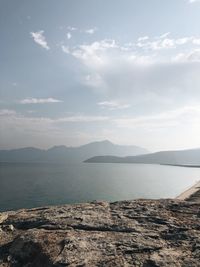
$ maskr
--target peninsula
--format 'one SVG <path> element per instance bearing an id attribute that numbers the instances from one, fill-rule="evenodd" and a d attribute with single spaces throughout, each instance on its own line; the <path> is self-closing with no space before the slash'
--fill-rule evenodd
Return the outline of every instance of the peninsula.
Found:
<path id="1" fill-rule="evenodd" d="M 90 163 L 124 163 L 129 164 L 133 163 L 142 164 L 156 164 L 171 165 L 175 166 L 192 167 L 199 167 L 200 165 L 200 151 L 199 147 L 194 149 L 179 150 L 167 151 L 162 151 L 140 155 L 124 156 L 101 155 L 89 158 L 83 162 Z"/>

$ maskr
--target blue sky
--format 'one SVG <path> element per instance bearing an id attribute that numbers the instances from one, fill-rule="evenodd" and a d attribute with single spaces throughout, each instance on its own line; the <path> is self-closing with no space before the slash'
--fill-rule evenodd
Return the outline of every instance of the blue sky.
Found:
<path id="1" fill-rule="evenodd" d="M 164 149 L 178 149 L 194 147 L 200 147 L 200 50 L 200 1 L 180 0 L 170 0 L 166 1 L 154 0 L 81 0 L 33 0 L 0 0 L 0 74 L 0 148 L 5 149 L 29 146 L 46 148 L 56 145 L 63 144 L 69 146 L 74 146 L 97 140 L 107 139 L 120 144 L 133 144 L 142 146 L 153 151 Z"/>

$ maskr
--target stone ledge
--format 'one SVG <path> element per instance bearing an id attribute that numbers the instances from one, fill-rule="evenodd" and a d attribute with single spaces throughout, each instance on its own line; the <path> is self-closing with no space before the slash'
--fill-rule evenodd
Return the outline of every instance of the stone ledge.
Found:
<path id="1" fill-rule="evenodd" d="M 15 212 L 0 213 L 0 267 L 17 267 L 74 266 L 86 266 L 90 267 L 95 266 L 135 266 L 148 267 L 165 266 L 174 267 L 172 266 L 193 267 L 200 266 L 200 207 L 198 203 L 188 201 L 174 200 L 146 200 L 124 201 L 112 203 L 100 202 L 39 208 L 23 210 L 19 210 Z"/>

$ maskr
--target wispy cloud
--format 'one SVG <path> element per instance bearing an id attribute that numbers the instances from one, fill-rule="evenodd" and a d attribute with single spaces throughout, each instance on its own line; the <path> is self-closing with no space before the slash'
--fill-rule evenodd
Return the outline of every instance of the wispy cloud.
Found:
<path id="1" fill-rule="evenodd" d="M 139 43 L 141 41 L 145 41 L 149 39 L 149 37 L 147 36 L 141 36 L 143 37 L 139 37 L 138 39 Z"/>
<path id="2" fill-rule="evenodd" d="M 168 32 L 158 37 L 145 39 L 142 37 L 138 38 L 138 42 L 136 44 L 137 47 L 142 49 L 149 50 L 154 50 L 152 51 L 176 48 L 178 46 L 185 45 L 189 43 L 197 44 L 196 43 L 196 39 L 195 37 L 191 37 L 173 38 L 169 38 L 170 32 Z"/>
<path id="3" fill-rule="evenodd" d="M 65 127 L 63 129 L 63 126 L 67 123 L 76 123 L 80 124 L 81 123 L 85 124 L 92 123 L 102 123 L 108 121 L 109 121 L 110 118 L 106 116 L 95 116 L 83 114 L 75 114 L 70 116 L 53 118 L 47 117 L 38 117 L 26 116 L 13 110 L 0 110 L 0 120 L 1 130 L 7 131 L 11 128 L 13 129 L 13 133 L 21 131 L 26 132 L 31 132 L 32 134 L 43 133 L 47 133 L 48 135 L 52 134 L 52 131 L 57 133 L 59 132 L 64 134 L 66 132 Z"/>
<path id="4" fill-rule="evenodd" d="M 47 129 L 48 130 L 50 126 L 51 127 L 58 128 L 64 123 L 87 123 L 102 122 L 110 120 L 111 119 L 107 116 L 96 116 L 84 114 L 76 114 L 69 116 L 59 117 L 55 118 L 45 117 L 38 117 L 26 116 L 20 113 L 18 113 L 14 110 L 1 109 L 0 112 L 0 118 L 1 126 L 4 127 L 9 124 L 13 126 L 13 128 L 16 128 L 23 126 L 22 128 L 25 129 L 26 127 L 40 131 L 42 127 L 45 131 L 45 125 Z M 35 128 L 36 125 L 39 128 Z"/>
<path id="5" fill-rule="evenodd" d="M 28 145 L 35 143 L 44 146 L 45 142 L 49 147 L 49 143 L 56 143 L 58 140 L 64 144 L 67 136 L 76 143 L 77 133 L 82 143 L 86 139 L 91 142 L 91 138 L 87 139 L 84 135 L 85 134 L 93 135 L 93 140 L 104 137 L 105 138 L 116 136 L 116 132 L 120 134 L 116 137 L 119 142 L 123 140 L 130 140 L 134 139 L 134 142 L 140 143 L 148 147 L 156 147 L 168 149 L 173 146 L 175 147 L 194 146 L 199 143 L 200 127 L 200 106 L 190 105 L 164 112 L 142 115 L 137 115 L 103 116 L 83 114 L 74 114 L 67 116 L 54 118 L 46 117 L 38 117 L 26 116 L 13 110 L 0 110 L 0 118 L 1 132 L 3 137 L 8 136 L 7 140 L 12 147 L 17 140 L 19 146 L 23 135 Z M 78 133 L 75 130 L 77 126 L 82 124 L 86 126 L 91 125 L 100 126 L 98 132 L 94 132 L 87 128 L 88 130 Z M 0 140 L 0 144 L 4 147 L 5 138 Z M 168 131 L 171 129 L 173 130 L 173 135 Z M 158 146 L 158 140 L 162 145 Z M 71 126 L 66 128 L 66 124 Z M 175 137 L 176 143 L 173 143 Z M 166 140 L 166 134 L 168 138 Z M 24 147 L 24 142 L 22 144 Z"/>
<path id="6" fill-rule="evenodd" d="M 165 38 L 170 35 L 170 32 L 165 32 L 167 33 L 161 34 L 158 38 L 158 39 L 162 39 Z"/>
<path id="7" fill-rule="evenodd" d="M 99 125 L 104 125 L 105 122 L 109 122 L 109 118 L 105 116 L 95 116 L 84 114 L 73 114 L 69 116 L 59 117 L 54 118 L 46 117 L 35 117 L 30 114 L 26 114 L 18 113 L 12 110 L 0 110 L 0 130 L 1 134 L 0 143 L 1 148 L 9 148 L 29 146 L 44 147 L 48 147 L 57 144 L 68 144 L 73 145 L 81 144 L 85 142 L 89 142 L 92 140 L 86 136 L 87 134 L 87 128 L 90 124 L 95 126 Z M 100 134 L 99 130 L 98 136 L 92 132 L 90 130 L 88 134 L 94 134 L 93 140 L 97 140 Z M 77 129 L 77 125 L 83 125 L 84 125 L 83 129 Z M 103 127 L 99 127 L 102 129 Z"/>
<path id="8" fill-rule="evenodd" d="M 163 112 L 158 114 L 142 116 L 128 117 L 124 117 L 118 118 L 114 120 L 118 127 L 127 128 L 147 128 L 151 130 L 164 128 L 177 126 L 182 124 L 182 125 L 186 124 L 189 125 L 189 124 L 194 126 L 196 123 L 200 123 L 199 114 L 200 116 L 200 106 L 185 106 L 178 109 Z M 200 126 L 199 129 L 200 131 Z"/>
<path id="9" fill-rule="evenodd" d="M 77 31 L 78 29 L 77 28 L 72 26 L 68 26 L 67 29 L 70 31 Z"/>
<path id="10" fill-rule="evenodd" d="M 73 123 L 79 122 L 77 123 L 83 122 L 81 123 L 98 122 L 105 121 L 109 120 L 109 117 L 107 116 L 98 116 L 82 115 L 74 115 L 72 116 L 64 117 L 56 119 L 55 122 L 59 122 L 57 123 L 64 122 L 75 122 Z"/>
<path id="11" fill-rule="evenodd" d="M 0 116 L 6 116 L 15 115 L 16 113 L 16 111 L 15 110 L 5 109 L 0 109 Z"/>
<path id="12" fill-rule="evenodd" d="M 132 43 L 132 46 L 135 47 L 135 46 L 140 49 L 148 51 L 157 51 L 173 49 L 179 48 L 180 46 L 193 45 L 200 45 L 200 38 L 195 36 L 186 36 L 178 38 L 173 38 L 169 36 L 171 35 L 170 31 L 159 36 L 150 38 L 151 37 L 146 36 L 142 37 L 139 37 L 136 43 Z"/>
<path id="13" fill-rule="evenodd" d="M 117 101 L 104 101 L 102 102 L 98 102 L 97 104 L 102 108 L 112 110 L 122 109 L 126 109 L 130 107 L 130 105 L 128 104 L 124 104 L 120 103 Z"/>
<path id="14" fill-rule="evenodd" d="M 56 103 L 63 102 L 63 101 L 53 98 L 26 98 L 20 101 L 21 104 L 41 104 L 52 103 Z"/>
<path id="15" fill-rule="evenodd" d="M 44 48 L 44 49 L 49 50 L 50 48 L 47 43 L 46 39 L 44 35 L 44 31 L 42 30 L 35 32 L 30 32 L 31 36 L 37 44 Z"/>
<path id="16" fill-rule="evenodd" d="M 90 34 L 94 34 L 97 30 L 96 26 L 95 28 L 86 29 L 85 32 L 86 33 Z"/>
<path id="17" fill-rule="evenodd" d="M 68 26 L 67 29 L 70 33 L 71 32 L 77 31 L 81 33 L 82 31 L 82 33 L 91 34 L 91 35 L 95 33 L 98 29 L 97 27 L 93 27 L 86 29 L 81 29 L 76 27 L 70 26 Z"/>

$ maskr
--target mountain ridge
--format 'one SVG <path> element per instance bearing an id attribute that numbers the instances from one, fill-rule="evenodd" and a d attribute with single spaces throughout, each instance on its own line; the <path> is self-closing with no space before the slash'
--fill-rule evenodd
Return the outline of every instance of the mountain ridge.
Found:
<path id="1" fill-rule="evenodd" d="M 133 163 L 154 164 L 159 164 L 180 165 L 200 165 L 200 148 L 193 148 L 195 149 L 174 150 L 162 151 L 141 155 L 133 156 L 121 157 L 108 155 L 102 156 L 98 156 L 90 158 L 85 161 L 87 163 Z"/>
<path id="2" fill-rule="evenodd" d="M 104 141 L 99 141 L 86 144 L 81 146 L 75 147 L 68 147 L 64 145 L 54 146 L 48 149 L 43 149 L 31 147 L 27 147 L 16 149 L 4 150 L 0 150 L 0 162 L 67 162 L 65 161 L 72 162 L 77 161 L 81 162 L 85 160 L 90 157 L 98 155 L 108 155 L 127 156 L 132 154 L 136 155 L 148 153 L 148 151 L 144 148 L 136 146 L 128 146 L 118 145 L 111 142 L 107 140 L 102 140 Z"/>

